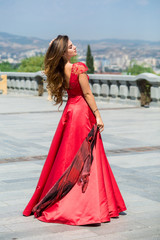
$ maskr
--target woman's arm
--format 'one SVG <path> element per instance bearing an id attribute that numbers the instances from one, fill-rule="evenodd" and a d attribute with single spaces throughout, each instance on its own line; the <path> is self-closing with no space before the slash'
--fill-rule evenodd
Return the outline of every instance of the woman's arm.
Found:
<path id="1" fill-rule="evenodd" d="M 104 129 L 104 125 L 102 120 L 96 103 L 93 95 L 91 91 L 87 75 L 86 73 L 81 73 L 83 74 L 79 74 L 79 81 L 84 97 L 94 114 L 96 118 L 97 124 L 98 128 L 99 127 L 101 133 Z"/>

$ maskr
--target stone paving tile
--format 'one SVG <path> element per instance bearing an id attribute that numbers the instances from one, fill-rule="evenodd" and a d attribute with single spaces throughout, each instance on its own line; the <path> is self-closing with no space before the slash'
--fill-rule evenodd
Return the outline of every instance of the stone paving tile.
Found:
<path id="1" fill-rule="evenodd" d="M 22 115 L 18 115 L 16 114 L 11 116 L 5 115 L 1 115 L 1 120 L 0 131 L 3 137 L 2 145 L 2 149 L 5 149 L 8 157 L 27 156 L 32 152 L 32 155 L 47 155 L 48 150 L 58 122 L 61 116 L 62 112 L 51 112 L 46 114 L 44 113 L 39 113 L 31 114 L 27 113 Z M 160 114 L 158 109 L 134 109 L 130 109 L 116 110 L 112 110 L 108 111 L 102 110 L 101 113 L 104 120 L 105 125 L 105 129 L 102 136 L 106 150 L 121 149 L 129 147 L 145 147 L 151 145 L 150 138 L 152 141 L 152 146 L 156 146 L 160 141 L 160 137 L 158 133 L 159 127 Z M 24 101 L 23 102 L 25 109 L 29 109 L 31 106 L 35 106 L 35 108 L 42 111 L 44 106 L 50 108 L 57 109 L 57 107 L 53 106 L 43 98 L 39 99 L 35 98 L 25 99 L 23 96 Z M 12 111 L 16 110 L 12 107 L 7 104 L 6 114 L 11 108 Z M 98 103 L 101 107 L 111 105 L 106 103 Z M 10 100 L 15 102 L 19 100 L 17 96 L 15 100 L 10 95 Z M 42 145 L 38 139 L 43 139 L 43 143 Z M 5 151 L 3 151 L 2 157 L 5 158 Z M 2 98 L 4 102 L 8 99 L 6 98 Z M 22 150 L 17 149 L 18 145 Z M 5 139 L 10 142 L 5 142 Z M 148 126 L 152 126 L 149 129 Z M 140 133 L 141 137 L 138 137 Z M 0 112 L 3 112 L 3 108 L 1 111 Z M 154 114 L 154 118 L 152 117 Z"/>
<path id="2" fill-rule="evenodd" d="M 1 102 L 2 104 L 0 112 L 2 114 L 11 112 L 10 113 L 16 112 L 19 113 L 26 112 L 30 112 L 41 111 L 39 112 L 46 111 L 54 111 L 58 109 L 52 102 L 47 101 L 47 96 L 45 95 L 41 97 L 35 96 L 29 96 L 21 95 L 23 96 L 17 95 L 17 96 L 13 94 L 4 95 L 0 94 Z M 99 108 L 106 109 L 117 109 L 122 108 L 120 109 L 127 108 L 136 108 L 132 106 L 126 104 L 110 103 L 109 104 L 103 101 L 101 102 L 97 102 Z M 63 104 L 60 108 L 60 110 L 61 112 L 64 108 L 66 102 L 65 100 Z"/>
<path id="3" fill-rule="evenodd" d="M 159 240 L 160 232 L 160 230 L 156 227 L 152 227 L 154 228 L 147 228 L 133 229 L 128 231 L 122 232 L 114 232 L 110 234 L 108 234 L 108 233 L 102 236 L 100 236 L 89 238 L 85 238 L 85 240 L 107 240 L 105 239 L 112 240 L 128 240 L 132 239 L 137 240 Z M 79 238 L 76 238 L 76 240 L 79 240 Z"/>
<path id="4" fill-rule="evenodd" d="M 8 96 L 4 98 L 0 96 L 4 106 L 0 110 L 0 130 L 1 136 L 0 143 L 1 147 L 0 152 L 0 160 L 7 159 L 9 160 L 0 164 L 0 239 L 7 240 L 21 239 L 28 240 L 52 239 L 99 240 L 160 240 L 159 224 L 160 204 L 160 194 L 159 190 L 160 170 L 159 154 L 160 138 L 159 132 L 160 110 L 152 108 L 146 109 L 139 108 L 119 109 L 119 106 L 103 103 L 98 103 L 98 106 L 106 110 L 102 110 L 101 114 L 105 124 L 105 129 L 102 136 L 108 159 L 118 184 L 127 207 L 127 211 L 121 214 L 116 218 L 111 218 L 110 222 L 101 224 L 100 226 L 72 226 L 60 224 L 46 223 L 38 221 L 33 215 L 29 217 L 24 217 L 22 213 L 34 191 L 47 154 L 56 128 L 62 113 L 57 111 L 57 107 L 51 105 L 45 98 L 24 97 L 18 97 Z M 20 105 L 16 104 L 20 101 Z M 25 109 L 26 113 L 22 113 Z"/>
<path id="5" fill-rule="evenodd" d="M 17 239 L 32 240 L 30 239 L 37 240 L 46 240 L 50 239 L 59 240 L 68 240 L 77 239 L 77 234 L 79 238 L 80 239 L 84 239 L 87 237 L 89 237 L 91 239 L 96 235 L 88 230 L 89 231 L 82 230 L 84 231 L 69 231 L 54 233 L 54 230 L 50 231 L 47 229 L 49 231 L 45 231 L 44 233 L 45 228 L 43 229 L 35 229 L 35 231 L 27 231 L 23 233 L 25 234 L 18 232 L 10 233 L 1 235 L 3 240 L 11 239 Z M 56 229 L 55 231 L 57 231 Z M 14 235 L 14 238 L 13 237 Z"/>
<path id="6" fill-rule="evenodd" d="M 37 177 L 27 178 L 29 177 L 26 178 L 14 179 L 2 180 L 2 182 L 7 183 L 15 183 L 22 182 L 26 182 L 34 180 L 37 180 Z"/>
<path id="7" fill-rule="evenodd" d="M 0 190 L 1 192 L 5 190 L 4 189 L 7 191 L 18 190 L 22 189 L 23 186 L 23 189 L 27 189 L 33 187 L 34 187 L 35 183 L 36 182 L 29 181 L 31 182 L 27 181 L 29 182 L 25 182 L 25 184 L 21 183 L 22 182 L 18 183 L 13 183 L 9 184 L 5 183 L 1 184 L 3 183 L 0 183 Z"/>
<path id="8" fill-rule="evenodd" d="M 16 224 L 25 223 L 27 224 L 28 222 L 30 223 L 36 220 L 34 218 L 33 216 L 27 217 L 25 217 L 21 215 L 16 215 L 18 216 L 13 216 L 0 218 L 0 224 L 3 225 L 7 226 L 7 224 L 13 224 L 18 223 Z"/>
<path id="9" fill-rule="evenodd" d="M 10 200 L 16 200 L 17 198 L 20 199 L 24 199 L 24 197 L 28 197 L 29 199 L 29 197 L 32 193 L 33 192 L 33 188 L 29 188 L 31 189 L 24 189 L 26 190 L 20 189 L 18 192 L 17 190 L 13 191 L 14 190 L 10 191 L 6 191 L 0 192 L 0 198 L 2 202 L 4 202 Z"/>
<path id="10" fill-rule="evenodd" d="M 145 231 L 142 229 L 136 229 L 138 230 L 131 232 L 133 231 L 129 232 L 125 232 L 121 235 L 126 236 L 127 236 L 128 240 L 129 239 L 133 238 L 134 235 L 134 238 L 140 240 L 138 239 L 142 239 L 153 240 L 151 239 L 159 240 L 160 236 L 160 228 L 156 226 L 157 227 L 154 227 L 146 228 Z"/>
<path id="11" fill-rule="evenodd" d="M 121 149 L 107 150 L 106 151 L 107 156 L 122 155 L 126 154 L 126 155 L 130 154 L 141 153 L 151 151 L 153 152 L 158 151 L 158 155 L 160 151 L 160 146 L 152 146 L 150 147 L 142 147 Z M 14 158 L 13 156 L 10 152 L 10 155 L 12 155 L 12 157 L 8 158 L 4 158 L 0 159 L 0 164 L 3 163 L 16 162 L 27 161 L 40 160 L 46 160 L 47 156 L 48 155 L 32 156 L 20 157 L 16 157 Z M 32 149 L 30 147 L 30 152 L 29 152 L 31 155 L 31 151 Z M 48 150 L 48 147 L 47 148 Z M 5 153 L 6 155 L 6 152 Z"/>
<path id="12" fill-rule="evenodd" d="M 5 206 L 9 206 L 8 205 L 6 202 L 0 201 L 0 208 Z"/>
<path id="13" fill-rule="evenodd" d="M 155 202 L 151 200 L 140 195 L 133 194 L 132 187 L 131 187 L 130 191 L 124 189 L 124 183 L 127 181 L 124 178 L 123 185 L 119 184 L 121 190 L 122 190 L 124 198 L 126 202 L 127 208 L 127 215 L 121 216 L 117 219 L 112 218 L 110 223 L 106 223 L 104 229 L 100 227 L 101 231 L 99 233 L 96 227 L 96 230 L 92 228 L 91 230 L 98 235 L 97 239 L 104 239 L 107 235 L 111 236 L 111 240 L 114 235 L 116 240 L 115 229 L 122 238 L 120 239 L 127 239 L 128 235 L 125 236 L 124 233 L 126 231 L 132 231 L 134 237 L 134 230 L 131 228 L 137 229 L 141 228 L 142 231 L 146 230 L 149 227 L 153 227 L 159 223 L 156 220 L 158 220 L 159 202 Z M 61 237 L 61 235 L 54 235 L 49 232 L 47 223 L 42 223 L 42 225 L 45 224 L 45 229 L 41 232 L 44 233 L 39 235 L 39 230 L 34 226 L 40 226 L 41 222 L 31 217 L 26 218 L 22 216 L 22 211 L 29 199 L 33 192 L 35 186 L 31 186 L 28 190 L 28 196 L 21 199 L 20 200 L 17 208 L 17 203 L 14 199 L 10 201 L 4 200 L 8 204 L 7 208 L 3 208 L 1 212 L 4 219 L 3 226 L 8 227 L 14 234 L 10 234 L 6 236 L 16 237 L 21 239 L 48 239 L 46 237 L 54 236 L 54 239 L 58 238 L 61 239 L 65 239 L 63 233 Z M 26 224 L 25 220 L 22 219 L 32 219 L 26 223 L 29 228 L 31 223 L 34 229 L 30 231 L 30 235 L 26 238 L 25 235 L 25 226 L 23 231 L 17 230 L 20 228 L 21 230 L 21 223 Z M 37 165 L 30 162 L 20 162 L 16 165 L 18 165 L 20 169 L 25 169 L 29 163 L 35 167 L 28 167 L 31 171 L 35 171 L 37 166 L 38 169 L 38 163 Z M 123 170 L 127 171 L 131 169 L 131 172 L 135 172 L 135 170 L 131 168 L 120 168 L 119 174 L 116 173 L 115 176 L 119 175 L 123 175 Z M 147 217 L 148 212 L 152 219 L 156 219 L 152 225 L 152 220 L 140 221 Z M 13 167 L 14 169 L 14 163 L 5 164 L 5 168 L 7 172 L 7 165 L 9 170 Z M 6 213 L 9 219 L 12 215 L 12 220 L 6 224 L 5 220 L 6 218 Z M 114 156 L 111 162 L 114 163 L 113 168 L 115 170 L 114 166 L 118 167 L 114 161 L 115 157 Z M 85 237 L 85 239 L 94 239 L 94 235 L 90 236 Z M 15 224 L 17 216 L 19 216 L 19 225 Z M 20 188 L 18 192 L 16 189 L 16 193 L 20 194 L 21 190 Z M 134 179 L 130 178 L 130 185 Z M 17 167 L 13 171 L 19 171 Z M 70 235 L 67 239 L 73 239 Z M 121 160 L 119 158 L 119 165 L 121 164 Z M 32 224 L 33 221 L 36 221 L 35 225 Z M 25 191 L 23 188 L 22 197 Z M 82 226 L 79 228 L 87 228 Z M 23 176 L 21 176 L 22 180 L 23 183 Z M 82 239 L 80 238 L 73 238 L 76 239 Z M 35 185 L 35 178 L 34 180 L 34 185 Z M 155 235 L 154 231 L 152 235 Z M 33 238 L 34 232 L 35 234 L 34 238 Z M 14 207 L 14 213 L 13 210 L 13 205 Z M 157 215 L 154 214 L 156 211 Z M 55 224 L 52 225 L 54 228 Z M 123 159 L 123 156 L 120 157 Z M 130 175 L 130 172 L 127 173 Z M 36 169 L 40 172 L 40 170 Z M 15 221 L 13 220 L 15 217 Z M 22 227 L 23 230 L 23 224 Z"/>
<path id="14" fill-rule="evenodd" d="M 142 154 L 136 154 L 135 156 L 133 152 L 131 156 L 125 155 L 117 157 L 118 156 L 112 156 L 109 158 L 111 163 L 113 158 L 114 159 L 114 163 L 115 161 L 117 166 L 120 158 L 121 160 L 120 166 L 127 169 L 129 168 L 132 169 L 132 168 L 135 169 L 142 167 L 143 168 L 147 166 L 147 167 L 151 167 L 156 165 L 157 166 L 159 165 L 160 167 L 159 155 L 160 157 L 160 152 L 149 152 L 145 153 L 145 152 Z M 131 157 L 132 161 L 128 161 Z"/>
<path id="15" fill-rule="evenodd" d="M 47 156 L 48 155 L 43 155 L 39 156 L 34 156 L 20 157 L 12 158 L 14 157 L 8 158 L 6 158 L 0 159 L 0 163 L 6 163 L 15 162 L 28 161 L 41 160 L 39 159 L 44 160 L 46 160 Z"/>
<path id="16" fill-rule="evenodd" d="M 3 233 L 10 232 L 9 228 L 2 225 L 1 227 L 0 225 L 0 233 Z"/>

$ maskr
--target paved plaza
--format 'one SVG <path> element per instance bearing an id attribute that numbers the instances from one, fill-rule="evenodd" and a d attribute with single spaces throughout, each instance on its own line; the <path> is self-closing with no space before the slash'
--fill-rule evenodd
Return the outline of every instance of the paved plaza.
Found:
<path id="1" fill-rule="evenodd" d="M 65 102 L 58 112 L 58 106 L 53 106 L 51 102 L 47 101 L 47 96 L 40 97 L 32 96 L 19 96 L 8 94 L 7 96 L 0 94 L 0 239 L 5 240 L 14 240 L 18 239 L 31 240 L 51 240 L 49 239 L 60 240 L 159 240 L 160 238 L 160 178 L 160 109 L 156 108 L 143 108 L 130 106 L 122 104 L 102 102 L 97 102 L 103 120 L 105 125 L 105 129 L 102 133 L 102 138 L 107 156 L 117 182 L 127 207 L 127 211 L 123 212 L 116 218 L 111 218 L 111 221 L 100 225 L 76 226 L 41 222 L 32 216 L 28 217 L 23 217 L 22 212 L 30 199 L 34 191 L 43 165 L 45 160 L 54 134 L 65 104 Z"/>

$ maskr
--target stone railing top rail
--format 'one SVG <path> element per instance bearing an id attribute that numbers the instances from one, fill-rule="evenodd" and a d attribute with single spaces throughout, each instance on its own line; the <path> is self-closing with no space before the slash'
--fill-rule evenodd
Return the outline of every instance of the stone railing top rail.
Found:
<path id="1" fill-rule="evenodd" d="M 141 73 L 143 74 L 135 75 L 123 75 L 101 74 L 89 74 L 90 78 L 93 79 L 102 80 L 119 81 L 137 81 L 143 79 L 144 79 L 150 82 L 150 83 L 155 82 L 159 82 L 160 84 L 160 76 L 154 75 L 156 74 L 148 73 Z"/>
<path id="2" fill-rule="evenodd" d="M 6 75 L 10 77 L 23 77 L 27 78 L 28 77 L 33 78 L 38 77 L 38 76 L 42 78 L 46 78 L 46 76 L 40 71 L 36 72 L 0 72 L 0 75 Z"/>
<path id="3" fill-rule="evenodd" d="M 149 81 L 150 82 L 160 82 L 160 76 L 154 75 L 156 74 L 148 73 L 143 73 L 141 74 L 140 74 L 136 76 L 135 75 L 135 80 L 145 79 Z"/>
<path id="4" fill-rule="evenodd" d="M 105 74 L 88 74 L 91 80 L 99 80 L 106 81 L 104 80 L 117 81 L 130 81 L 132 82 L 137 81 L 143 79 L 145 79 L 151 83 L 160 83 L 160 76 L 154 75 L 156 74 L 148 73 L 141 73 L 143 74 L 135 75 L 129 75 Z M 5 74 L 9 77 L 18 78 L 16 77 L 25 78 L 36 78 L 38 77 L 46 80 L 46 76 L 45 75 L 42 71 L 37 71 L 39 72 L 30 73 L 32 72 L 0 72 L 0 75 L 5 75 Z"/>

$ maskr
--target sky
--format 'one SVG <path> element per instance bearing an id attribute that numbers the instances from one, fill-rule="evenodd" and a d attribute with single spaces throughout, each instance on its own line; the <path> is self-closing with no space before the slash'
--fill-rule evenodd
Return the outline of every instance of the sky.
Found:
<path id="1" fill-rule="evenodd" d="M 160 41 L 160 0 L 0 0 L 0 32 L 3 32 L 30 37 L 36 37 L 49 40 L 60 34 L 67 34 L 71 40 L 89 40 L 110 39 L 114 38 L 118 39 L 141 40 Z"/>

